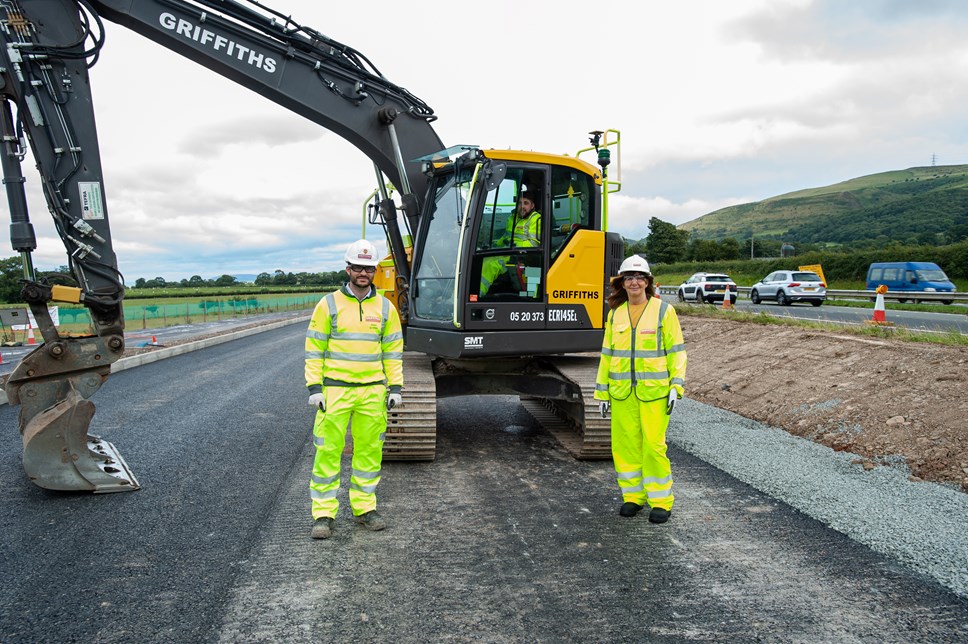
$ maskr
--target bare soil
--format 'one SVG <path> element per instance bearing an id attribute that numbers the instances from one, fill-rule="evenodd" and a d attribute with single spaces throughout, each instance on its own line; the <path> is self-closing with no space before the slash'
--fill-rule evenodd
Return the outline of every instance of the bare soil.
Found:
<path id="1" fill-rule="evenodd" d="M 685 316 L 680 317 L 688 353 L 686 394 L 690 397 L 842 451 L 854 452 L 867 469 L 886 465 L 908 467 L 912 479 L 945 483 L 968 492 L 968 355 L 966 348 L 870 338 L 793 327 L 755 324 L 722 319 Z"/>

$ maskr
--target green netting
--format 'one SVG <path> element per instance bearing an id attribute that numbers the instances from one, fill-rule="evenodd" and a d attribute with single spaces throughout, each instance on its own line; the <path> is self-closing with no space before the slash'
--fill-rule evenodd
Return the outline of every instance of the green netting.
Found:
<path id="1" fill-rule="evenodd" d="M 126 328 L 145 328 L 190 322 L 211 321 L 290 310 L 312 309 L 324 294 L 313 294 L 241 296 L 201 299 L 187 298 L 183 301 L 159 303 L 148 300 L 141 304 L 134 302 L 123 307 Z M 90 317 L 87 308 L 70 308 L 59 306 L 59 325 L 90 325 Z"/>

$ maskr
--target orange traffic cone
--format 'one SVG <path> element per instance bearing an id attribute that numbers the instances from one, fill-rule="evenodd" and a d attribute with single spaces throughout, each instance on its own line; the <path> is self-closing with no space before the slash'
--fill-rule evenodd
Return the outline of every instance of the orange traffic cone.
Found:
<path id="1" fill-rule="evenodd" d="M 36 344 L 36 342 L 34 334 L 31 326 L 28 325 L 28 339 L 27 344 L 32 345 Z"/>
<path id="2" fill-rule="evenodd" d="M 725 310 L 734 308 L 731 299 L 731 290 L 727 287 L 725 291 L 722 307 Z"/>
<path id="3" fill-rule="evenodd" d="M 868 323 L 877 325 L 888 326 L 893 325 L 893 323 L 886 320 L 886 316 L 884 294 L 888 289 L 886 285 L 880 285 L 876 290 L 875 306 L 872 319 Z"/>

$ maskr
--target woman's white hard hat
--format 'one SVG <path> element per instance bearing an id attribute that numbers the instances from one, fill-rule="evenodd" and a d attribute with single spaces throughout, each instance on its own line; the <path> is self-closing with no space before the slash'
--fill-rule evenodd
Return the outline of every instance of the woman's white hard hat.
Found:
<path id="1" fill-rule="evenodd" d="M 637 255 L 633 255 L 625 259 L 622 263 L 619 269 L 619 274 L 638 272 L 647 274 L 651 274 L 650 268 L 648 262 L 643 258 Z"/>

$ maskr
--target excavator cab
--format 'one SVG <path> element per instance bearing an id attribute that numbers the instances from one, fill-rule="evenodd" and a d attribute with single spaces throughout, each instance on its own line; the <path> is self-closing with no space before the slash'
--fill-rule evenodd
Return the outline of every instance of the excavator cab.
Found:
<path id="1" fill-rule="evenodd" d="M 599 168 L 574 157 L 529 152 L 473 149 L 447 165 L 435 164 L 417 236 L 412 273 L 407 341 L 409 349 L 450 358 L 553 354 L 599 350 L 606 309 L 607 282 L 621 260 L 624 248 L 620 235 L 603 232 L 601 205 L 602 174 Z M 528 224 L 521 225 L 520 203 L 526 192 L 535 204 Z M 523 239 L 513 231 L 528 230 Z"/>

